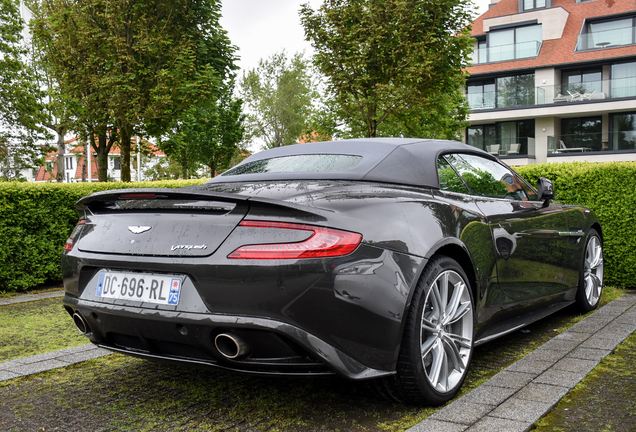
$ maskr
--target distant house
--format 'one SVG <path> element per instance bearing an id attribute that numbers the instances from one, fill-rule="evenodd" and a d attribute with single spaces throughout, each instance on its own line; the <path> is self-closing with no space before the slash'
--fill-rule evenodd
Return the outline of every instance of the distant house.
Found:
<path id="1" fill-rule="evenodd" d="M 63 178 L 64 183 L 82 182 L 82 173 L 84 165 L 83 146 L 79 145 L 76 137 L 65 142 L 67 151 L 64 157 Z M 134 137 L 131 146 L 131 180 L 136 181 L 144 181 L 144 172 L 167 156 L 152 143 L 145 142 L 144 147 L 150 151 L 142 150 L 141 159 L 141 174 L 137 177 L 137 147 Z M 37 182 L 54 181 L 58 173 L 57 152 L 51 152 L 47 157 L 44 165 L 39 168 L 33 179 L 27 176 L 27 180 Z M 121 152 L 119 148 L 112 148 L 108 156 L 108 176 L 110 180 L 117 181 L 121 180 Z M 90 162 L 90 180 L 95 183 L 98 179 L 97 153 L 92 151 Z M 87 170 L 87 181 L 89 176 Z"/>

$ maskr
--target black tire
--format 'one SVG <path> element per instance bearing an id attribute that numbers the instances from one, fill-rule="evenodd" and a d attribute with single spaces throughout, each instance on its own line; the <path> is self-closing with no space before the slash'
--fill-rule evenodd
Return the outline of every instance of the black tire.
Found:
<path id="1" fill-rule="evenodd" d="M 586 241 L 581 260 L 581 264 L 579 276 L 579 282 L 576 299 L 577 307 L 584 312 L 588 312 L 594 309 L 598 306 L 602 292 L 604 267 L 603 256 L 603 248 L 602 239 L 598 232 L 594 229 L 590 229 Z"/>
<path id="2" fill-rule="evenodd" d="M 399 401 L 417 405 L 440 405 L 453 398 L 462 386 L 472 357 L 474 336 L 474 304 L 469 280 L 462 268 L 454 259 L 444 256 L 437 256 L 432 258 L 426 266 L 415 290 L 407 316 L 397 367 L 397 374 L 375 383 L 379 393 Z M 448 318 L 441 312 L 438 304 L 442 304 L 444 310 L 452 312 Z"/>

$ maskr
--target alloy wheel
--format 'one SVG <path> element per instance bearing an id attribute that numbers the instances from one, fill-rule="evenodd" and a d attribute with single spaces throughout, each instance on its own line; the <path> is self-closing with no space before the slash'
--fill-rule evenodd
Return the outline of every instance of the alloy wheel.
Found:
<path id="1" fill-rule="evenodd" d="M 468 286 L 461 276 L 453 270 L 442 271 L 429 288 L 424 306 L 421 323 L 421 352 L 422 363 L 427 380 L 437 392 L 446 393 L 452 391 L 461 383 L 470 359 L 470 353 L 472 348 L 473 328 L 473 310 Z"/>
<path id="2" fill-rule="evenodd" d="M 592 306 L 596 305 L 600 298 L 603 282 L 603 273 L 604 267 L 602 245 L 600 239 L 596 236 L 591 236 L 586 247 L 584 265 L 584 273 L 585 293 L 588 303 Z"/>

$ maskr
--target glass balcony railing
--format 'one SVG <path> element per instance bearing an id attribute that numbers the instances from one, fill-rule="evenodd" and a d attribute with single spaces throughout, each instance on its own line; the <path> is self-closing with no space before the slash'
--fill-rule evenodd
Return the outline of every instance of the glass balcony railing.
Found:
<path id="1" fill-rule="evenodd" d="M 480 48 L 474 51 L 472 58 L 473 64 L 478 64 L 494 62 L 514 60 L 519 59 L 536 57 L 539 53 L 542 43 L 541 41 L 529 41 L 520 43 L 484 48 Z"/>
<path id="2" fill-rule="evenodd" d="M 625 28 L 620 28 L 596 32 L 578 35 L 576 51 L 580 51 L 609 48 L 634 44 L 634 27 L 623 27 Z"/>
<path id="3" fill-rule="evenodd" d="M 521 137 L 513 142 L 509 140 L 505 142 L 486 141 L 486 144 L 480 143 L 468 143 L 485 151 L 498 157 L 535 157 L 535 138 L 531 137 Z"/>
<path id="4" fill-rule="evenodd" d="M 620 131 L 610 132 L 604 140 L 601 132 L 590 132 L 575 134 L 564 134 L 557 136 L 548 136 L 548 155 L 556 155 L 561 154 L 574 155 L 581 153 L 607 151 L 632 151 L 636 150 L 636 126 L 633 129 Z"/>
<path id="5" fill-rule="evenodd" d="M 632 97 L 636 96 L 636 75 L 631 77 L 615 78 L 611 80 L 602 80 L 585 82 L 565 85 L 545 86 L 537 87 L 537 104 L 545 104 L 567 102 L 578 102 L 594 100 L 612 99 L 626 97 Z"/>
<path id="6" fill-rule="evenodd" d="M 518 89 L 514 94 L 508 91 L 500 92 L 493 91 L 467 94 L 468 104 L 473 111 L 488 109 L 502 108 L 521 107 L 559 103 L 570 103 L 594 101 L 630 97 L 636 97 L 636 75 L 631 77 L 617 78 L 610 80 L 602 80 L 564 85 L 558 85 L 542 86 L 530 89 Z"/>
<path id="7" fill-rule="evenodd" d="M 592 133 L 568 134 L 564 134 L 557 136 L 548 136 L 548 155 L 561 154 L 572 154 L 589 152 L 594 151 L 600 151 L 609 150 L 607 142 L 603 142 L 601 132 L 590 132 Z"/>

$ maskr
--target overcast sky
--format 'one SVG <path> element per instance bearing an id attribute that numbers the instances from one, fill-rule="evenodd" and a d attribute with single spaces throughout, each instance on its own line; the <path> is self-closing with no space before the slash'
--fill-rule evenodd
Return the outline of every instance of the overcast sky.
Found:
<path id="1" fill-rule="evenodd" d="M 311 45 L 304 40 L 304 32 L 300 23 L 299 10 L 302 4 L 309 2 L 314 9 L 320 6 L 322 0 L 223 0 L 221 24 L 226 30 L 232 43 L 239 48 L 239 54 L 241 58 L 238 64 L 243 70 L 251 69 L 257 66 L 259 59 L 268 57 L 275 53 L 285 49 L 288 55 L 305 50 L 307 54 L 311 54 Z M 479 15 L 487 10 L 490 0 L 473 0 L 480 8 Z"/>

